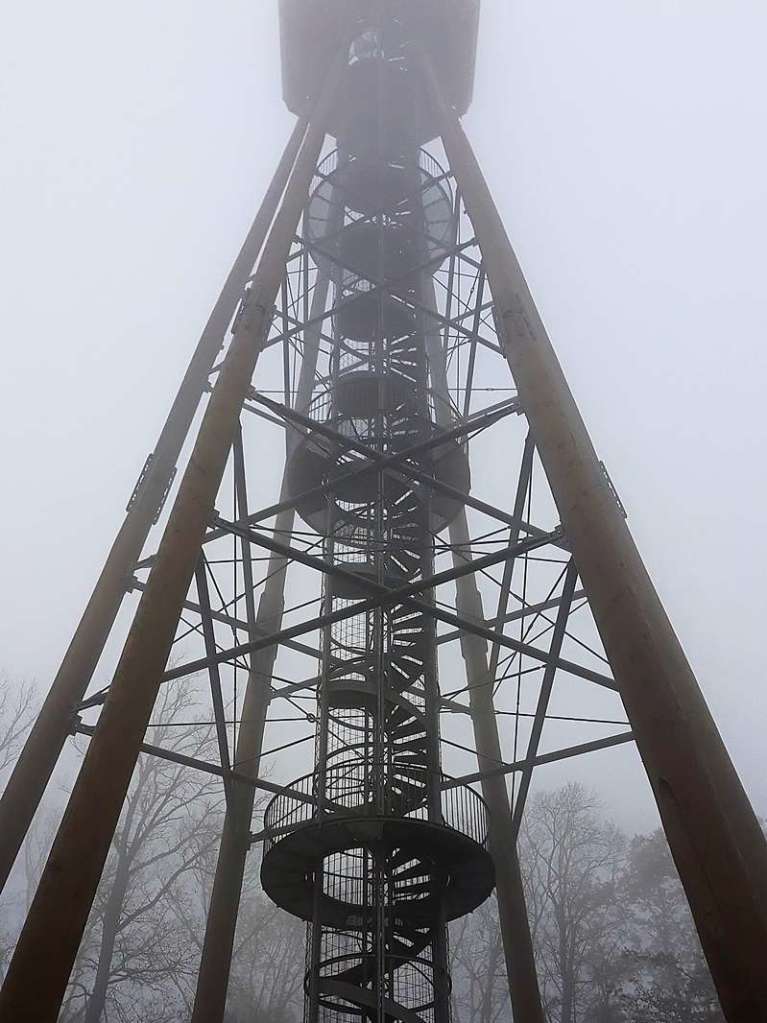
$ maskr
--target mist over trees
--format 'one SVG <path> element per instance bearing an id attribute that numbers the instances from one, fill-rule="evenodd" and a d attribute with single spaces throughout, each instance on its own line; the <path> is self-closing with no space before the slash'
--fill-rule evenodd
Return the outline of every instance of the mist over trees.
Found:
<path id="1" fill-rule="evenodd" d="M 217 845 L 221 822 L 221 787 L 219 779 L 155 757 L 142 755 L 139 759 L 76 964 L 61 1020 L 97 1023 L 103 1019 L 174 1019 L 168 1015 L 169 1004 L 182 997 L 195 975 L 183 922 L 184 913 L 191 912 L 201 865 Z M 193 721 L 194 694 L 183 687 L 165 687 L 154 716 L 160 724 L 152 729 L 152 741 L 161 747 L 202 759 L 212 755 L 212 728 Z"/>
<path id="2" fill-rule="evenodd" d="M 575 783 L 553 791 L 539 793 L 528 805 L 520 837 L 520 857 L 546 1015 L 550 1023 L 724 1023 L 678 876 L 662 831 L 626 839 L 593 792 Z M 501 940 L 494 906 L 490 903 L 451 930 L 455 1023 L 505 1023 L 512 1019 L 506 990 Z"/>
<path id="3" fill-rule="evenodd" d="M 36 705 L 34 688 L 25 683 L 15 683 L 0 675 L 0 792 L 4 787 L 9 773 L 35 715 Z M 13 950 L 14 939 L 9 919 L 17 908 L 18 896 L 15 900 L 5 895 L 0 903 L 0 971 L 3 975 Z M 28 875 L 36 846 L 36 832 L 32 831 L 25 844 L 22 870 Z M 36 874 L 32 866 L 32 874 Z"/>
<path id="4" fill-rule="evenodd" d="M 722 1023 L 722 1016 L 663 832 L 626 837 L 594 793 L 575 783 L 537 794 L 529 802 L 520 836 L 520 857 L 548 1023 Z M 59 1023 L 181 1023 L 190 1015 L 224 808 L 220 780 L 162 759 L 141 755 L 70 983 Z M 258 883 L 260 856 L 254 849 L 245 883 L 231 976 L 227 1023 L 297 1023 L 302 1015 L 305 930 L 303 924 L 280 911 L 265 898 Z M 493 899 L 450 927 L 450 952 L 455 1023 L 512 1023 L 496 909 Z M 194 689 L 167 687 L 156 710 L 149 741 L 192 757 L 207 759 L 216 740 L 210 724 L 196 721 Z M 0 965 L 4 971 L 13 946 L 11 919 L 17 926 L 32 895 L 56 825 L 57 808 L 44 806 L 25 846 L 15 892 L 1 905 Z M 34 691 L 0 683 L 0 780 L 4 780 L 34 713 Z"/>
<path id="5" fill-rule="evenodd" d="M 34 719 L 36 711 L 34 688 L 27 684 L 14 684 L 4 677 L 0 677 L 0 777 L 4 786 L 6 772 L 12 765 L 20 749 L 26 734 Z"/>

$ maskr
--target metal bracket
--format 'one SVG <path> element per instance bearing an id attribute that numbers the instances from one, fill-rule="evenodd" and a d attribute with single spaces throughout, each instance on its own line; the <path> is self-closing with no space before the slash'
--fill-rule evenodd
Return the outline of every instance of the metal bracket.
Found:
<path id="1" fill-rule="evenodd" d="M 624 519 L 628 518 L 627 512 L 612 481 L 604 462 L 600 460 L 599 463 L 607 485 Z"/>
<path id="2" fill-rule="evenodd" d="M 153 452 L 150 452 L 147 456 L 144 464 L 142 468 L 125 509 L 126 513 L 130 513 L 135 504 L 142 486 L 146 478 L 153 459 Z"/>
<path id="3" fill-rule="evenodd" d="M 150 470 L 154 457 L 154 453 L 150 452 L 146 459 L 125 510 L 130 513 L 136 502 Z M 157 524 L 164 507 L 177 472 L 175 465 L 170 473 L 161 498 L 152 520 L 153 525 Z"/>
<path id="4" fill-rule="evenodd" d="M 247 311 L 251 296 L 252 287 L 249 283 L 244 291 L 230 327 L 230 332 L 232 335 L 236 334 L 243 317 L 247 315 Z"/>

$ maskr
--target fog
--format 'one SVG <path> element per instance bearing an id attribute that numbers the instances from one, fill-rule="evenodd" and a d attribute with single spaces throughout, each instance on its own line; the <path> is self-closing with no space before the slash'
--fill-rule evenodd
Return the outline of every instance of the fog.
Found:
<path id="1" fill-rule="evenodd" d="M 761 736 L 767 705 L 760 654 L 767 548 L 761 522 L 765 499 L 763 389 L 767 319 L 762 250 L 767 227 L 764 42 L 767 11 L 757 0 L 723 5 L 711 0 L 559 3 L 483 1 L 475 100 L 465 122 L 586 422 L 629 515 L 628 520 L 758 811 L 767 811 Z M 3 375 L 0 411 L 4 455 L 2 671 L 47 687 L 90 591 L 147 453 L 151 450 L 194 343 L 269 179 L 293 120 L 281 103 L 276 5 L 265 1 L 214 6 L 194 3 L 17 5 L 6 11 L 0 49 L 0 80 L 5 156 L 0 167 Z M 651 828 L 654 815 L 634 754 L 607 752 L 572 768 L 572 776 L 602 789 L 625 827 Z M 278 452 L 263 497 L 270 500 L 279 469 Z M 475 492 L 487 494 L 475 468 Z"/>

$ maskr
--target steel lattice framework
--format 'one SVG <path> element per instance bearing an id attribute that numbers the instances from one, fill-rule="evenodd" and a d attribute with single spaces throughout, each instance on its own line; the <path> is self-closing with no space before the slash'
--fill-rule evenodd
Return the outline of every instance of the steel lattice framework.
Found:
<path id="1" fill-rule="evenodd" d="M 536 767 L 637 740 L 729 1022 L 758 1019 L 765 995 L 754 950 L 767 930 L 764 839 L 627 531 L 624 510 L 587 436 L 458 120 L 470 100 L 478 8 L 472 0 L 282 2 L 281 6 L 286 102 L 300 117 L 263 205 L 198 346 L 157 446 L 144 467 L 109 559 L 0 808 L 6 828 L 0 858 L 7 874 L 68 731 L 94 737 L 0 997 L 0 1019 L 55 1020 L 136 757 L 143 751 L 222 778 L 226 816 L 205 938 L 193 1021 L 222 1021 L 242 881 L 249 849 L 262 848 L 262 887 L 278 905 L 307 923 L 306 1023 L 446 1023 L 450 1017 L 447 924 L 483 903 L 495 886 L 515 1020 L 543 1023 L 515 844 Z M 152 710 L 160 686 L 198 682 L 204 675 L 218 756 L 210 760 L 152 744 Z M 86 692 L 126 591 L 141 599 L 110 685 Z M 211 394 L 158 548 L 143 549 L 174 483 L 175 465 L 204 391 Z M 272 478 L 278 449 L 285 449 L 283 480 Z M 736 960 L 722 947 L 722 934 L 739 948 Z"/>

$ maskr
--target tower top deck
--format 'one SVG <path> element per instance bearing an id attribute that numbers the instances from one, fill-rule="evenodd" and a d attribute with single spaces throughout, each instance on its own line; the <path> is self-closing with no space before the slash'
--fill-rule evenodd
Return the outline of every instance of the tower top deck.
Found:
<path id="1" fill-rule="evenodd" d="M 428 49 L 450 104 L 462 115 L 470 105 L 473 88 L 480 0 L 280 0 L 280 22 L 283 92 L 285 103 L 294 114 L 306 113 L 324 69 L 334 53 L 363 33 L 378 26 L 383 18 L 398 25 L 404 42 L 418 43 Z"/>

